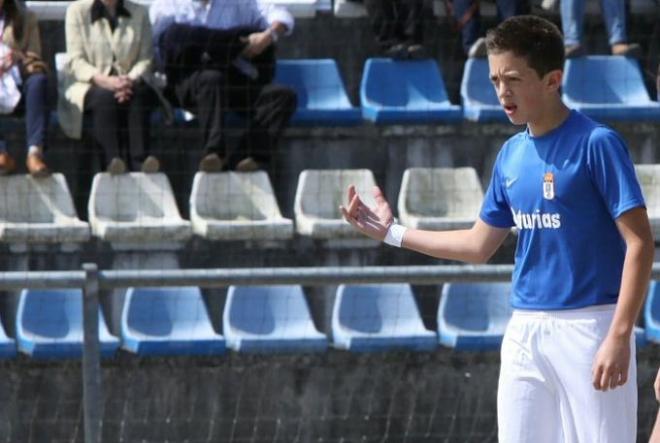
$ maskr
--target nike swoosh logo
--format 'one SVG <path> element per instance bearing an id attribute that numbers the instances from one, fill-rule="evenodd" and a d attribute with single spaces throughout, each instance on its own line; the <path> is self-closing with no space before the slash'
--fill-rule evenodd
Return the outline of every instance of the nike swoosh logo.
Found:
<path id="1" fill-rule="evenodd" d="M 506 188 L 510 188 L 517 180 L 519 178 L 515 177 L 517 178 L 507 179 L 505 180 L 505 184 Z"/>

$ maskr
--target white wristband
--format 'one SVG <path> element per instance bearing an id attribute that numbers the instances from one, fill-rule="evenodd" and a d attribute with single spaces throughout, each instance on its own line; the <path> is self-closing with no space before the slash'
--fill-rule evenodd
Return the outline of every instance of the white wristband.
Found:
<path id="1" fill-rule="evenodd" d="M 392 223 L 389 227 L 387 232 L 383 241 L 387 244 L 393 246 L 397 247 L 401 247 L 403 241 L 403 237 L 407 229 L 407 228 L 401 225 L 394 223 Z"/>

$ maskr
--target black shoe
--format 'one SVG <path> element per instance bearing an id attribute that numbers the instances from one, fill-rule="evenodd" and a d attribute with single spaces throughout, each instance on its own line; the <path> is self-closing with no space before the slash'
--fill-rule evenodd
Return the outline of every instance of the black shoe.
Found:
<path id="1" fill-rule="evenodd" d="M 220 172 L 223 167 L 223 161 L 218 154 L 214 153 L 206 154 L 202 159 L 199 164 L 199 171 L 211 173 L 212 172 Z"/>
<path id="2" fill-rule="evenodd" d="M 413 60 L 420 60 L 428 58 L 428 55 L 425 47 L 420 44 L 412 44 L 407 47 L 407 58 Z"/>
<path id="3" fill-rule="evenodd" d="M 404 60 L 408 58 L 408 47 L 404 44 L 400 43 L 389 47 L 385 51 L 384 55 L 395 60 Z"/>

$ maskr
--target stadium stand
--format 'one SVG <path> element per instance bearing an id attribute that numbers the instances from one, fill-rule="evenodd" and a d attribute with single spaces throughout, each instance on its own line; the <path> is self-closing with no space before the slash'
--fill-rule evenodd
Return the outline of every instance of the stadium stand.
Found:
<path id="1" fill-rule="evenodd" d="M 428 351 L 437 347 L 437 335 L 425 328 L 410 286 L 406 284 L 383 284 L 379 285 L 342 285 L 338 287 L 332 314 L 332 341 L 335 348 L 358 352 L 380 351 L 402 349 L 417 351 Z"/>
<path id="2" fill-rule="evenodd" d="M 506 326 L 511 316 L 512 310 L 510 306 L 509 298 L 511 283 L 493 283 L 452 283 L 444 285 L 438 311 L 438 332 L 440 343 L 458 350 L 491 350 L 498 349 L 501 343 Z"/>
<path id="3" fill-rule="evenodd" d="M 336 17 L 341 18 L 355 18 L 366 17 L 367 13 L 366 9 L 362 2 L 359 2 L 347 0 L 334 0 L 333 10 Z"/>
<path id="4" fill-rule="evenodd" d="M 398 212 L 400 221 L 403 225 L 417 229 L 443 230 L 468 228 L 472 226 L 477 218 L 483 198 L 483 193 L 480 181 L 475 169 L 470 166 L 460 168 L 409 168 L 404 173 L 401 188 L 398 199 Z"/>
<path id="5" fill-rule="evenodd" d="M 660 343 L 660 285 L 658 281 L 652 281 L 649 286 L 649 287 L 644 307 L 644 322 L 646 339 L 651 342 L 656 343 Z"/>
<path id="6" fill-rule="evenodd" d="M 453 122 L 462 119 L 461 106 L 450 104 L 442 75 L 436 60 L 408 61 L 404 62 L 381 58 L 369 58 L 365 64 L 360 89 L 360 95 L 363 117 L 367 120 L 377 123 L 410 123 Z"/>
<path id="7" fill-rule="evenodd" d="M 361 122 L 361 111 L 350 103 L 336 61 L 332 59 L 292 59 L 292 60 L 277 60 L 275 82 L 292 88 L 297 92 L 298 107 L 290 123 L 296 125 L 315 125 L 332 126 L 353 125 Z"/>
<path id="8" fill-rule="evenodd" d="M 239 352 L 273 353 L 292 352 L 318 352 L 327 350 L 328 342 L 326 336 L 318 331 L 314 324 L 301 285 L 289 286 L 231 286 L 228 291 L 227 299 L 223 315 L 223 332 L 227 341 L 227 346 Z"/>
<path id="9" fill-rule="evenodd" d="M 225 339 L 214 331 L 199 288 L 195 287 L 178 287 L 174 288 L 128 288 L 121 319 L 122 348 L 142 356 L 171 355 L 215 355 L 224 353 L 226 349 Z"/>
<path id="10" fill-rule="evenodd" d="M 151 174 L 133 173 L 114 175 L 107 173 L 99 173 L 94 176 L 88 207 L 89 220 L 94 236 L 114 244 L 158 244 L 187 241 L 191 236 L 192 230 L 189 222 L 182 219 L 176 204 L 171 186 L 166 175 L 162 173 Z"/>
<path id="11" fill-rule="evenodd" d="M 46 177 L 36 179 L 28 175 L 15 175 L 0 177 L 0 187 L 3 191 L 0 195 L 0 242 L 23 244 L 72 244 L 86 242 L 90 236 L 89 225 L 77 217 L 65 178 L 62 174 L 56 173 Z"/>
<path id="12" fill-rule="evenodd" d="M 17 353 L 16 344 L 14 339 L 8 337 L 5 331 L 4 326 L 0 322 L 0 359 L 4 359 L 13 358 Z"/>
<path id="13" fill-rule="evenodd" d="M 20 351 L 36 359 L 81 358 L 83 345 L 82 291 L 78 289 L 64 289 L 30 290 L 26 289 L 21 292 L 16 317 L 16 340 Z M 105 357 L 112 357 L 119 347 L 119 339 L 109 333 L 103 314 L 99 308 L 99 338 L 101 355 Z"/>
<path id="14" fill-rule="evenodd" d="M 265 240 L 288 239 L 293 236 L 293 221 L 282 216 L 273 191 L 269 177 L 263 170 L 249 173 L 226 172 L 222 173 L 209 173 L 199 172 L 195 174 L 190 200 L 190 218 L 194 233 L 208 240 Z"/>
<path id="15" fill-rule="evenodd" d="M 362 238 L 343 218 L 338 206 L 346 202 L 346 190 L 351 183 L 356 186 L 358 192 L 366 203 L 373 207 L 374 203 L 371 192 L 376 183 L 372 171 L 365 169 L 348 169 L 344 170 L 304 170 L 300 174 L 296 191 L 294 206 L 296 229 L 300 235 L 321 239 Z"/>
<path id="16" fill-rule="evenodd" d="M 506 122 L 507 118 L 500 105 L 495 91 L 489 77 L 489 70 L 487 59 L 468 58 L 465 64 L 460 88 L 464 118 L 471 121 L 484 122 L 496 121 L 497 122 Z"/>
<path id="17" fill-rule="evenodd" d="M 645 86 L 638 60 L 621 56 L 589 56 L 566 60 L 563 84 L 563 98 L 567 106 L 581 111 L 593 118 L 597 119 L 627 121 L 649 120 L 656 121 L 660 120 L 660 103 L 652 100 Z"/>
<path id="18" fill-rule="evenodd" d="M 660 164 L 636 164 L 635 168 L 642 190 L 645 200 L 648 215 L 654 234 L 656 241 L 660 241 Z"/>

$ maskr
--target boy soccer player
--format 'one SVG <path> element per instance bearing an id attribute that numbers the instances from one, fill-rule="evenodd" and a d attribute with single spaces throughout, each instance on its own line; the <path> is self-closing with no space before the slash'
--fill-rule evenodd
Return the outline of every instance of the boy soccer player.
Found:
<path id="1" fill-rule="evenodd" d="M 346 220 L 369 237 L 436 257 L 471 262 L 485 262 L 491 257 L 514 225 L 519 229 L 511 298 L 514 311 L 502 344 L 498 399 L 499 442 L 542 443 L 633 443 L 636 438 L 637 387 L 633 327 L 643 301 L 653 261 L 653 240 L 643 199 L 627 149 L 621 138 L 612 130 L 563 105 L 560 93 L 564 55 L 562 35 L 552 23 L 534 16 L 514 16 L 487 33 L 487 44 L 490 76 L 503 109 L 513 124 L 527 124 L 526 130 L 508 139 L 499 153 L 479 217 L 472 229 L 442 232 L 407 229 L 394 223 L 391 210 L 379 189 L 374 189 L 376 208 L 366 207 L 352 185 L 348 190 L 348 206 L 340 207 Z"/>

